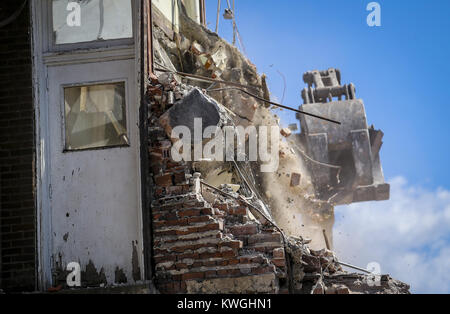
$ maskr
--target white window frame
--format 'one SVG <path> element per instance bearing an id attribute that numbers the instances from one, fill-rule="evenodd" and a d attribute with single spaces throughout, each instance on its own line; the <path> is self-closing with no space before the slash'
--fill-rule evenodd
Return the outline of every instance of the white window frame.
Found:
<path id="1" fill-rule="evenodd" d="M 53 25 L 53 11 L 52 0 L 44 0 L 46 3 L 46 8 L 44 8 L 46 17 L 44 18 L 45 26 L 44 26 L 48 33 L 45 37 L 47 50 L 49 52 L 60 52 L 87 49 L 104 48 L 122 46 L 128 46 L 133 45 L 136 32 L 137 32 L 138 26 L 135 20 L 136 19 L 132 19 L 132 29 L 133 35 L 131 38 L 127 38 L 107 40 L 99 40 L 83 42 L 62 44 L 57 44 L 54 42 Z M 136 16 L 138 10 L 138 6 L 136 0 L 131 0 L 132 8 L 132 17 Z"/>
<path id="2" fill-rule="evenodd" d="M 65 88 L 75 87 L 90 86 L 109 84 L 123 83 L 125 90 L 125 113 L 126 131 L 126 135 L 129 142 L 130 136 L 130 113 L 129 109 L 130 105 L 128 101 L 129 91 L 128 92 L 129 84 L 127 78 L 116 78 L 118 79 L 96 81 L 80 82 L 75 83 L 71 84 L 65 84 L 61 85 L 60 94 L 60 102 L 62 117 L 62 134 L 61 143 L 63 143 L 62 152 L 65 153 L 73 153 L 86 151 L 93 150 L 102 150 L 118 148 L 123 147 L 130 147 L 130 143 L 114 145 L 108 145 L 93 147 L 78 149 L 67 149 L 66 124 L 65 99 L 65 94 L 64 92 Z"/>

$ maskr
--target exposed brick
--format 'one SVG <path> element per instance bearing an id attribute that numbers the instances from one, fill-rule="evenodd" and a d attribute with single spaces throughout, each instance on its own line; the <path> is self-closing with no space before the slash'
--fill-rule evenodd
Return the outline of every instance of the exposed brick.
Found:
<path id="1" fill-rule="evenodd" d="M 174 183 L 177 184 L 185 183 L 186 181 L 186 176 L 185 172 L 175 172 L 174 175 Z"/>
<path id="2" fill-rule="evenodd" d="M 207 267 L 216 266 L 216 261 L 204 261 L 203 264 L 203 266 Z"/>
<path id="3" fill-rule="evenodd" d="M 165 134 L 154 129 L 153 134 L 150 155 L 153 161 L 161 164 L 156 167 L 151 167 L 157 186 L 154 192 L 155 199 L 152 208 L 154 223 L 154 249 L 156 265 L 156 277 L 162 293 L 175 293 L 186 292 L 186 281 L 194 280 L 201 281 L 206 279 L 238 277 L 271 273 L 276 274 L 276 267 L 272 264 L 267 264 L 272 256 L 280 266 L 280 256 L 284 251 L 279 252 L 273 250 L 282 247 L 280 233 L 260 229 L 258 224 L 249 221 L 248 208 L 239 202 L 232 200 L 223 201 L 222 197 L 218 197 L 215 204 L 211 206 L 190 190 L 186 174 L 192 170 L 185 164 L 172 162 L 165 151 L 170 150 L 171 143 Z M 151 108 L 156 115 L 160 116 L 163 110 L 157 104 Z M 265 254 L 254 252 L 261 249 Z M 157 102 L 158 96 L 153 99 Z"/>
<path id="4" fill-rule="evenodd" d="M 254 274 L 263 274 L 273 272 L 275 271 L 273 267 L 267 266 L 263 266 L 265 267 L 259 267 L 253 268 L 251 272 Z"/>
<path id="5" fill-rule="evenodd" d="M 10 24 L 0 28 L 0 166 L 0 218 L 0 241 L 0 255 L 3 263 L 0 275 L 0 289 L 7 291 L 30 291 L 35 289 L 35 246 L 36 220 L 33 191 L 34 165 L 34 115 L 32 85 L 32 77 L 29 6 L 25 6 L 19 17 Z M 18 7 L 17 0 L 2 0 L 2 12 L 12 12 Z"/>
<path id="6" fill-rule="evenodd" d="M 236 215 L 247 215 L 248 210 L 247 208 L 243 206 L 238 206 L 240 207 L 235 207 L 231 212 L 231 214 Z"/>
<path id="7" fill-rule="evenodd" d="M 301 174 L 297 173 L 292 173 L 291 176 L 290 186 L 293 187 L 298 186 L 300 183 L 301 178 Z"/>
<path id="8" fill-rule="evenodd" d="M 166 194 L 167 195 L 180 195 L 184 193 L 183 187 L 181 186 L 169 186 L 165 188 Z"/>
<path id="9" fill-rule="evenodd" d="M 155 176 L 155 183 L 159 186 L 164 187 L 168 187 L 172 185 L 173 185 L 172 174 L 162 174 L 164 175 L 159 175 Z"/>
<path id="10" fill-rule="evenodd" d="M 191 223 L 197 223 L 210 221 L 212 218 L 209 216 L 201 216 L 199 217 L 192 217 L 188 218 L 188 222 Z"/>
<path id="11" fill-rule="evenodd" d="M 182 210 L 178 211 L 178 215 L 181 217 L 185 217 L 198 216 L 201 214 L 201 209 L 188 209 L 186 210 Z"/>
<path id="12" fill-rule="evenodd" d="M 240 259 L 236 258 L 232 259 L 230 259 L 227 261 L 227 265 L 236 265 L 240 263 Z"/>
<path id="13" fill-rule="evenodd" d="M 193 272 L 191 273 L 186 273 L 182 275 L 182 280 L 186 280 L 203 279 L 205 277 L 205 273 L 203 272 Z"/>
<path id="14" fill-rule="evenodd" d="M 214 209 L 212 208 L 204 207 L 206 208 L 202 208 L 201 210 L 201 214 L 206 215 L 214 215 L 215 213 Z"/>
<path id="15" fill-rule="evenodd" d="M 250 245 L 258 243 L 273 242 L 277 242 L 281 243 L 282 239 L 281 238 L 281 234 L 277 232 L 273 232 L 275 233 L 265 233 L 255 234 L 249 237 L 248 242 L 249 246 Z"/>
<path id="16" fill-rule="evenodd" d="M 285 259 L 283 258 L 276 258 L 272 260 L 273 264 L 278 267 L 284 267 L 286 266 L 285 261 Z"/>
<path id="17" fill-rule="evenodd" d="M 276 258 L 285 258 L 285 253 L 284 248 L 277 248 L 273 250 L 273 257 Z"/>
<path id="18" fill-rule="evenodd" d="M 205 278 L 213 278 L 217 277 L 217 272 L 215 271 L 206 271 L 205 274 Z"/>
<path id="19" fill-rule="evenodd" d="M 234 240 L 232 241 L 228 241 L 220 243 L 219 244 L 219 248 L 222 247 L 229 247 L 234 249 L 238 249 L 243 247 L 243 242 L 238 240 Z"/>
<path id="20" fill-rule="evenodd" d="M 247 224 L 245 225 L 240 225 L 232 226 L 228 227 L 228 228 L 232 234 L 236 236 L 247 235 L 253 235 L 257 233 L 258 231 L 257 225 L 255 224 Z"/>

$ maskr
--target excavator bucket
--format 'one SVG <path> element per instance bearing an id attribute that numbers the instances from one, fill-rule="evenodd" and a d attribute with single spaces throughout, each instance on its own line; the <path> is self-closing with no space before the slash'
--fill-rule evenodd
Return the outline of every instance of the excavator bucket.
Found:
<path id="1" fill-rule="evenodd" d="M 338 124 L 323 121 L 307 115 L 297 114 L 301 127 L 300 140 L 308 157 L 307 163 L 316 193 L 316 198 L 327 201 L 334 205 L 341 205 L 355 202 L 389 200 L 390 185 L 385 183 L 379 155 L 382 144 L 383 132 L 379 130 L 375 130 L 373 126 L 368 127 L 364 104 L 362 100 L 355 97 L 355 88 L 353 84 L 341 85 L 340 70 L 331 68 L 325 71 L 312 71 L 304 74 L 303 80 L 309 86 L 302 91 L 303 104 L 299 110 L 342 122 Z"/>

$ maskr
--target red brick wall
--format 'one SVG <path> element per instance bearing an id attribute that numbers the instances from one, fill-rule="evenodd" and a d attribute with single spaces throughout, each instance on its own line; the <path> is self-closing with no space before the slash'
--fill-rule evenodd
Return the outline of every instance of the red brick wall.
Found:
<path id="1" fill-rule="evenodd" d="M 18 18 L 12 23 L 0 29 L 0 198 L 0 242 L 1 274 L 0 278 L 1 289 L 8 291 L 15 291 L 34 290 L 35 286 L 36 220 L 34 197 L 33 193 L 34 159 L 34 117 L 32 95 L 32 76 L 29 9 L 27 5 Z M 13 0 L 2 0 L 0 6 L 2 10 L 1 17 L 18 7 L 21 1 Z"/>
<path id="2" fill-rule="evenodd" d="M 152 219 L 153 257 L 155 268 L 155 284 L 161 293 L 274 293 L 286 291 L 286 269 L 284 248 L 281 234 L 271 226 L 257 222 L 249 216 L 249 209 L 245 204 L 212 191 L 206 192 L 207 188 L 199 189 L 197 175 L 189 162 L 174 162 L 170 155 L 172 143 L 159 122 L 160 115 L 171 106 L 168 102 L 168 91 L 173 91 L 176 99 L 182 97 L 175 81 L 162 79 L 163 83 L 159 83 L 157 78 L 153 76 L 148 96 L 150 102 L 149 135 L 149 145 L 150 175 L 153 181 L 153 200 L 151 205 Z M 248 281 L 238 289 L 235 283 Z M 253 280 L 265 284 L 247 284 Z M 209 195 L 209 202 L 203 197 Z M 222 282 L 230 279 L 227 285 Z"/>

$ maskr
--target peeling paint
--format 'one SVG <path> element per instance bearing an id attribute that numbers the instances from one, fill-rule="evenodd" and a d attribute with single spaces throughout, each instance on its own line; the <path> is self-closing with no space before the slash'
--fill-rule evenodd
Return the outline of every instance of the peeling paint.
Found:
<path id="1" fill-rule="evenodd" d="M 86 264 L 86 269 L 84 272 L 82 271 L 81 275 L 83 286 L 98 286 L 102 284 L 107 284 L 107 280 L 105 274 L 103 266 L 98 273 L 97 269 L 91 259 L 87 265 Z"/>
<path id="2" fill-rule="evenodd" d="M 119 269 L 119 267 L 116 267 L 115 272 L 115 283 L 120 284 L 127 283 L 127 278 L 123 270 L 124 269 Z"/>
<path id="3" fill-rule="evenodd" d="M 141 279 L 141 273 L 139 263 L 138 254 L 136 244 L 137 246 L 137 241 L 132 241 L 133 250 L 132 257 L 132 270 L 133 280 L 136 281 L 142 280 Z"/>

